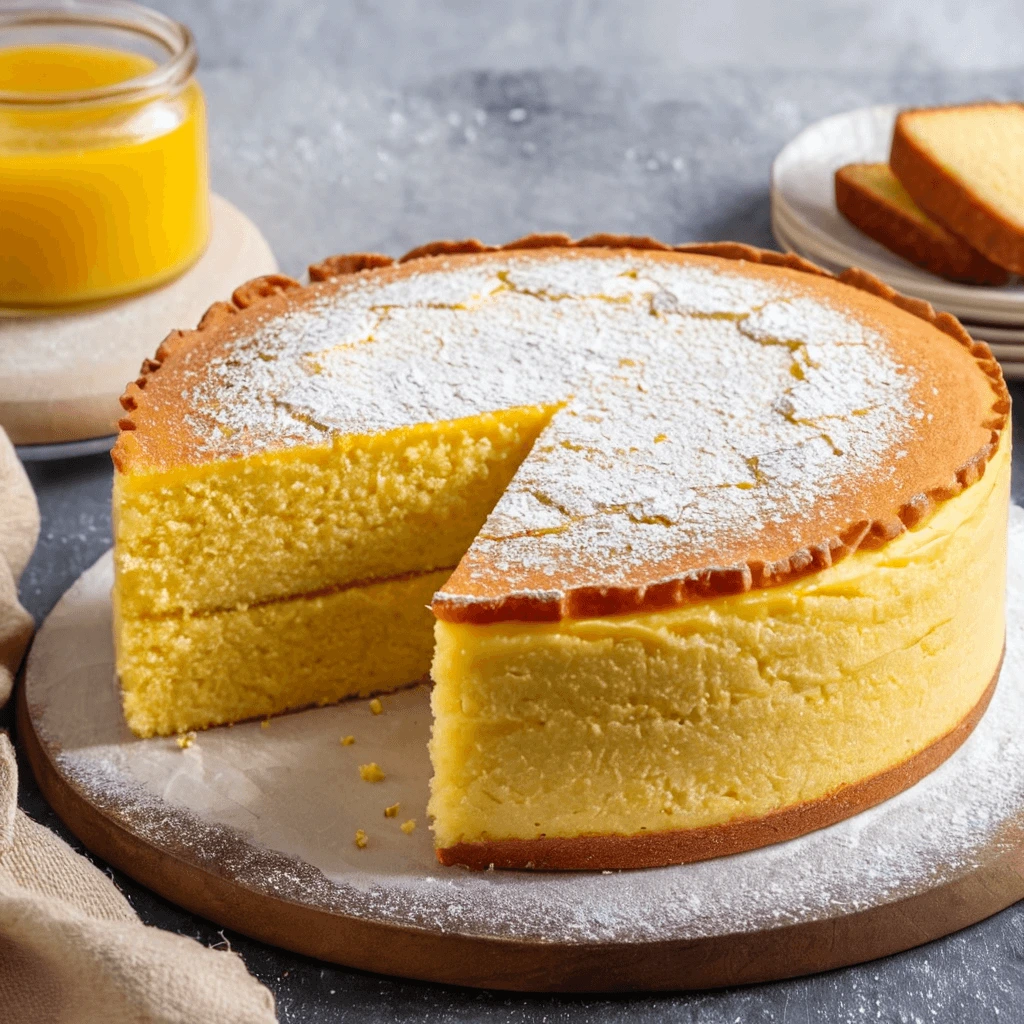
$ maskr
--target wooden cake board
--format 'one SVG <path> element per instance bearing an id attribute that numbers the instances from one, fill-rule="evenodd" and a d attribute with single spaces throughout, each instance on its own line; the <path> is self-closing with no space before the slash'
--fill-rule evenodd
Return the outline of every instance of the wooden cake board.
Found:
<path id="1" fill-rule="evenodd" d="M 959 751 L 918 784 L 863 814 L 786 843 L 699 864 L 612 873 L 471 872 L 436 864 L 425 814 L 430 768 L 426 748 L 430 719 L 427 690 L 419 687 L 387 696 L 380 716 L 359 700 L 199 734 L 184 750 L 174 738 L 136 739 L 123 724 L 113 666 L 110 597 L 113 564 L 109 552 L 74 584 L 44 623 L 31 651 L 18 699 L 18 736 L 46 799 L 89 849 L 164 897 L 212 921 L 274 945 L 361 969 L 460 985 L 536 991 L 611 991 L 701 988 L 766 981 L 836 968 L 908 949 L 980 921 L 1024 897 L 1024 594 L 1024 510 L 1011 513 L 1006 656 L 990 709 Z M 388 777 L 376 785 L 360 781 L 358 764 L 378 762 Z M 369 844 L 361 850 L 353 842 L 356 829 L 365 830 Z M 398 802 L 399 814 L 388 819 L 382 809 Z M 411 835 L 399 828 L 409 818 L 417 822 Z"/>
<path id="2" fill-rule="evenodd" d="M 163 287 L 109 304 L 63 313 L 0 317 L 0 423 L 16 446 L 47 445 L 113 436 L 122 413 L 118 400 L 126 384 L 137 376 L 143 359 L 152 357 L 163 338 L 174 328 L 192 328 L 212 302 L 228 299 L 237 286 L 250 278 L 277 271 L 276 260 L 258 228 L 228 201 L 214 194 L 211 198 L 212 229 L 209 245 L 200 260 L 181 276 Z"/>

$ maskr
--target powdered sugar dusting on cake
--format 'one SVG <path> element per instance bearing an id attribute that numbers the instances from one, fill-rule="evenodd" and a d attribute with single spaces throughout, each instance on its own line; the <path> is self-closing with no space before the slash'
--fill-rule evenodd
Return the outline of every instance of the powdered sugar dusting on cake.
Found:
<path id="1" fill-rule="evenodd" d="M 836 331 L 836 317 L 831 309 L 809 298 L 797 298 L 787 301 L 768 301 L 746 318 L 740 328 L 743 333 L 755 340 L 766 343 L 779 342 L 792 342 L 817 347 L 823 343 L 830 348 L 854 345 L 870 345 L 873 339 L 871 333 L 855 321 L 847 318 L 840 331 Z"/>
<path id="2" fill-rule="evenodd" d="M 461 578 L 473 580 L 474 566 L 512 576 L 521 565 L 544 578 L 541 589 L 557 593 L 570 574 L 574 584 L 627 585 L 634 568 L 663 560 L 681 549 L 707 551 L 791 521 L 793 550 L 808 542 L 798 532 L 800 510 L 813 506 L 827 518 L 844 518 L 835 486 L 841 479 L 893 473 L 892 452 L 902 424 L 916 413 L 910 401 L 915 372 L 894 362 L 884 338 L 840 309 L 799 294 L 784 277 L 771 281 L 713 266 L 651 259 L 641 255 L 533 259 L 513 254 L 381 282 L 369 276 L 300 308 L 269 318 L 196 373 L 187 395 L 208 458 L 227 458 L 262 448 L 329 443 L 335 435 L 370 433 L 519 406 L 559 407 L 464 562 Z"/>
<path id="3" fill-rule="evenodd" d="M 885 430 L 895 426 L 907 379 L 873 344 L 843 347 L 860 329 L 832 311 L 818 323 L 814 356 L 773 340 L 752 354 L 740 320 L 677 317 L 649 339 L 644 356 L 608 375 L 558 413 L 488 520 L 468 559 L 503 573 L 525 564 L 558 582 L 571 561 L 574 585 L 625 583 L 630 566 L 668 558 L 681 547 L 701 550 L 757 535 L 768 523 L 799 519 L 800 508 L 812 500 L 827 513 L 836 482 L 845 474 L 876 468 L 891 442 Z M 723 396 L 720 382 L 728 380 L 728 396 Z M 794 550 L 802 542 L 794 531 Z"/>

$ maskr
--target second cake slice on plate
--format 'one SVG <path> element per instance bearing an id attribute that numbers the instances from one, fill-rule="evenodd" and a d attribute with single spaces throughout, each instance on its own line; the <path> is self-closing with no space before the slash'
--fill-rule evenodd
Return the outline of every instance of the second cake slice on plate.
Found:
<path id="1" fill-rule="evenodd" d="M 886 163 L 853 163 L 841 167 L 835 174 L 835 193 L 838 210 L 858 229 L 893 252 L 919 267 L 950 280 L 982 285 L 1003 285 L 1010 279 L 1008 272 L 985 257 L 961 238 L 927 215 L 909 194 Z"/>
<path id="2" fill-rule="evenodd" d="M 896 120 L 890 158 L 893 172 L 921 208 L 993 262 L 1020 275 L 1024 269 L 1024 104 L 991 102 L 963 106 L 903 111 Z"/>

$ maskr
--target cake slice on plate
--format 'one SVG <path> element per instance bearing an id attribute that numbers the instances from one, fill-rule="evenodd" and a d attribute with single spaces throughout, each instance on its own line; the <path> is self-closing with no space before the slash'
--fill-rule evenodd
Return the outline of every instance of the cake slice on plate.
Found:
<path id="1" fill-rule="evenodd" d="M 996 264 L 1018 274 L 1024 273 L 1024 104 L 987 102 L 970 105 L 902 111 L 896 119 L 890 157 L 891 169 L 915 201 L 926 212 Z"/>
<path id="2" fill-rule="evenodd" d="M 886 163 L 853 163 L 840 168 L 835 175 L 835 193 L 838 210 L 858 229 L 896 254 L 925 270 L 951 280 L 980 285 L 1003 285 L 1009 280 L 1009 273 L 987 259 L 960 238 L 931 218 L 917 205 Z"/>

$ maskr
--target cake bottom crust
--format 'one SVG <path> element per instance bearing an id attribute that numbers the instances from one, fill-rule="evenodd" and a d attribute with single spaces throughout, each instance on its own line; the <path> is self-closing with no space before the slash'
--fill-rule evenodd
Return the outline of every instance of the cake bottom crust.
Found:
<path id="1" fill-rule="evenodd" d="M 705 828 L 636 833 L 631 835 L 603 834 L 461 843 L 435 851 L 440 864 L 482 870 L 490 868 L 548 870 L 619 870 L 689 863 L 735 854 L 784 841 L 830 826 L 884 801 L 915 784 L 953 754 L 978 724 L 993 696 L 1002 665 L 1002 656 L 995 673 L 973 709 L 950 731 L 908 759 L 873 776 L 844 786 L 820 798 L 791 806 L 757 818 L 744 818 Z"/>

